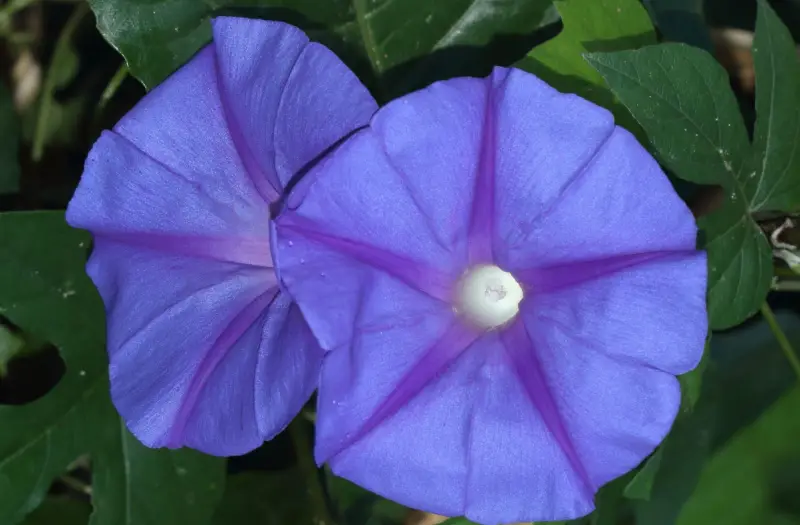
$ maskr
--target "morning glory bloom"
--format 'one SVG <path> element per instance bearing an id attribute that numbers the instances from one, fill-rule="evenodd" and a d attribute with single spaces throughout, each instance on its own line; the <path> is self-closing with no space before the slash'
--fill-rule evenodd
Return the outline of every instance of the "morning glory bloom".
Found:
<path id="1" fill-rule="evenodd" d="M 499 67 L 486 79 L 460 78 L 438 83 L 386 105 L 361 129 L 313 168 L 290 193 L 274 226 L 273 249 L 280 279 L 297 302 L 325 353 L 319 388 L 316 460 L 329 463 L 336 474 L 405 505 L 449 516 L 463 515 L 483 524 L 570 519 L 590 513 L 597 488 L 637 466 L 667 434 L 680 406 L 680 388 L 675 376 L 693 369 L 701 358 L 707 327 L 705 304 L 706 258 L 696 250 L 696 223 L 653 158 L 603 109 L 574 95 L 561 94 L 528 73 Z"/>
<path id="2" fill-rule="evenodd" d="M 192 447 L 214 455 L 242 455 L 278 433 L 302 407 L 316 386 L 322 354 L 296 306 L 279 289 L 273 269 L 269 235 L 270 208 L 293 177 L 343 136 L 368 122 L 377 105 L 357 79 L 326 47 L 310 42 L 299 29 L 280 23 L 221 17 L 213 22 L 213 42 L 145 98 L 110 131 L 104 132 L 89 154 L 82 180 L 67 211 L 68 223 L 94 234 L 94 249 L 86 268 L 106 306 L 112 399 L 132 432 L 148 447 Z"/>

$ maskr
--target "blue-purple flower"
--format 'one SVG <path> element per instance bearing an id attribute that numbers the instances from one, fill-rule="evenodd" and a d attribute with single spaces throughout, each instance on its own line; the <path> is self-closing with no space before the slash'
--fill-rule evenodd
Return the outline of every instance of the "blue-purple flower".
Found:
<path id="1" fill-rule="evenodd" d="M 705 304 L 706 256 L 696 250 L 696 222 L 657 164 L 628 131 L 615 126 L 611 113 L 574 95 L 560 94 L 530 74 L 498 67 L 488 79 L 461 78 L 438 83 L 386 105 L 361 129 L 316 165 L 293 190 L 274 226 L 273 249 L 279 274 L 325 352 L 319 388 L 316 458 L 330 464 L 334 472 L 382 495 L 412 507 L 486 523 L 570 519 L 590 513 L 597 488 L 638 465 L 666 435 L 680 406 L 678 375 L 694 368 L 701 357 L 707 328 Z"/>
<path id="2" fill-rule="evenodd" d="M 317 385 L 321 353 L 298 310 L 278 287 L 271 258 L 269 233 L 270 207 L 293 177 L 343 136 L 368 122 L 377 105 L 352 73 L 326 47 L 310 42 L 300 31 L 286 24 L 222 17 L 213 22 L 213 43 L 148 95 L 109 132 L 104 132 L 89 155 L 84 174 L 66 215 L 70 224 L 94 234 L 94 248 L 87 269 L 106 304 L 112 399 L 132 432 L 150 447 L 192 447 L 218 456 L 246 453 L 279 432 L 301 408 Z"/>

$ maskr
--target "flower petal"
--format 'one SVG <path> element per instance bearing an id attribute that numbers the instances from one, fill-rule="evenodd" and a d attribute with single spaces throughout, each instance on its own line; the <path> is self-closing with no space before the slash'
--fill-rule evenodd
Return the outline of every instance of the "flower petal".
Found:
<path id="1" fill-rule="evenodd" d="M 577 474 L 513 374 L 507 359 L 495 360 L 506 353 L 494 334 L 472 343 L 451 328 L 454 316 L 448 308 L 395 277 L 288 226 L 319 198 L 327 199 L 327 193 L 316 194 L 325 178 L 310 187 L 298 209 L 287 212 L 276 221 L 275 250 L 281 279 L 293 295 L 327 353 L 321 377 L 318 397 L 316 457 L 319 463 L 328 461 L 334 472 L 380 494 L 407 505 L 447 515 L 469 514 L 486 518 L 483 522 L 512 521 L 533 516 L 553 519 L 587 514 L 593 506 Z M 502 449 L 513 461 L 498 460 L 498 443 L 513 442 L 515 453 Z M 513 489 L 513 493 L 504 494 L 502 510 L 495 496 Z M 506 437 L 499 429 L 515 432 Z M 488 358 L 491 364 L 485 370 L 482 365 Z"/>
<path id="2" fill-rule="evenodd" d="M 487 107 L 487 84 L 483 79 L 459 78 L 444 82 L 439 82 L 388 104 L 377 113 L 371 124 L 371 129 L 377 136 L 393 169 L 401 179 L 404 188 L 417 206 L 416 213 L 425 219 L 425 226 L 439 243 L 466 261 L 467 241 L 473 209 L 472 204 L 481 165 L 481 151 L 485 144 L 483 130 Z"/>
<path id="3" fill-rule="evenodd" d="M 68 208 L 67 218 L 71 225 L 104 235 L 117 236 L 134 244 L 145 244 L 191 255 L 202 255 L 271 267 L 267 238 L 269 214 L 268 205 L 259 195 L 243 167 L 228 131 L 216 88 L 213 48 L 209 47 L 149 94 L 117 124 L 114 132 L 105 132 L 90 152 L 82 179 Z M 254 247 L 253 259 L 240 260 L 239 254 L 229 253 L 237 245 Z"/>
<path id="4" fill-rule="evenodd" d="M 469 340 L 459 340 L 459 333 L 442 326 L 442 318 L 419 318 L 415 328 L 401 327 L 359 337 L 351 352 L 338 351 L 328 354 L 323 367 L 322 382 L 326 388 L 319 390 L 318 429 L 316 451 L 318 462 L 327 459 L 334 472 L 372 491 L 411 507 L 446 515 L 463 515 L 468 468 L 467 464 L 470 415 L 473 400 L 479 393 L 474 387 L 474 381 L 485 355 L 463 347 Z M 434 370 L 436 376 L 396 411 L 367 433 L 359 429 L 381 410 L 381 405 L 413 378 L 406 375 L 438 344 L 444 345 L 445 349 L 460 355 L 445 370 Z M 350 445 L 341 449 L 342 438 L 348 439 Z M 327 457 L 332 449 L 336 455 Z"/>
<path id="5" fill-rule="evenodd" d="M 417 337 L 424 339 L 440 333 L 452 314 L 448 307 L 381 268 L 377 268 L 308 237 L 290 228 L 281 228 L 283 217 L 277 221 L 276 249 L 282 282 L 290 291 L 324 350 L 331 351 L 355 352 L 364 344 L 360 338 L 387 338 L 390 331 L 409 332 L 405 336 L 410 341 Z M 413 364 L 409 355 L 398 355 L 407 368 Z M 399 375 L 405 369 L 395 362 L 393 369 Z M 426 348 L 424 341 L 414 347 L 420 353 Z M 363 387 L 371 386 L 368 381 Z"/>
<path id="6" fill-rule="evenodd" d="M 444 515 L 465 515 L 480 523 L 507 523 L 518 521 L 567 519 L 585 515 L 593 509 L 593 502 L 539 413 L 534 407 L 513 372 L 496 332 L 483 337 L 461 352 L 452 363 L 396 413 L 328 459 L 334 472 L 372 491 L 409 506 Z M 388 387 L 406 372 L 408 361 L 401 359 L 410 347 L 407 328 L 387 331 L 374 338 L 363 337 L 356 352 L 333 352 L 326 357 L 319 395 L 317 453 L 320 461 L 336 438 L 335 450 L 377 411 Z M 435 345 L 436 335 L 427 331 L 410 341 L 415 344 L 427 340 L 430 346 Z"/>
<path id="7" fill-rule="evenodd" d="M 376 134 L 365 130 L 357 133 L 324 159 L 303 178 L 287 200 L 287 207 L 292 211 L 277 218 L 276 224 L 279 237 L 291 234 L 293 240 L 299 236 L 309 240 L 313 237 L 319 246 L 336 247 L 336 251 L 384 272 L 433 297 L 449 301 L 451 291 L 448 286 L 465 265 L 464 251 L 460 255 L 440 243 L 418 206 L 403 177 L 392 165 L 384 150 L 382 142 Z M 285 237 L 279 243 L 289 249 L 284 252 L 293 261 L 300 260 L 289 252 L 295 252 Z M 315 251 L 310 249 L 311 259 L 318 260 Z"/>
<path id="8" fill-rule="evenodd" d="M 67 220 L 71 225 L 126 244 L 173 254 L 266 267 L 272 266 L 269 242 L 269 210 L 234 162 L 227 168 L 219 156 L 220 175 L 200 175 L 191 164 L 178 164 L 179 173 L 144 153 L 125 137 L 113 132 L 104 132 L 89 154 L 81 181 L 67 209 Z"/>
<path id="9" fill-rule="evenodd" d="M 697 228 L 691 213 L 675 192 L 657 163 L 626 129 L 613 127 L 610 112 L 573 95 L 560 94 L 531 75 L 514 70 L 508 76 L 497 112 L 498 155 L 496 172 L 497 248 L 496 254 L 501 265 L 512 271 L 521 269 L 600 259 L 645 252 L 695 249 Z"/>
<path id="10" fill-rule="evenodd" d="M 328 49 L 317 43 L 310 43 L 307 36 L 297 28 L 283 23 L 241 18 L 221 17 L 213 20 L 213 33 L 222 98 L 240 154 L 251 174 L 269 182 L 270 188 L 262 188 L 265 195 L 271 189 L 280 193 L 290 179 L 325 150 L 354 129 L 366 125 L 377 108 L 375 101 L 353 73 Z"/>
<path id="11" fill-rule="evenodd" d="M 82 181 L 68 209 L 68 222 L 95 234 L 95 249 L 88 269 L 104 299 L 108 314 L 113 398 L 135 435 L 150 446 L 191 446 L 215 454 L 239 454 L 252 449 L 284 427 L 312 393 L 322 354 L 297 310 L 276 288 L 269 243 L 269 202 L 278 198 L 284 184 L 334 143 L 368 121 L 376 104 L 354 76 L 329 52 L 286 24 L 223 18 L 214 24 L 216 40 L 146 97 L 95 145 L 88 159 Z"/>
<path id="12" fill-rule="evenodd" d="M 681 395 L 678 381 L 672 374 L 632 361 L 620 360 L 597 346 L 605 343 L 614 348 L 614 341 L 604 336 L 605 318 L 602 325 L 594 324 L 594 331 L 599 333 L 598 342 L 574 336 L 570 331 L 574 328 L 587 329 L 573 325 L 564 326 L 554 324 L 542 307 L 538 306 L 523 309 L 523 319 L 530 342 L 544 375 L 544 380 L 573 447 L 590 482 L 597 487 L 631 470 L 649 455 L 668 433 L 679 408 Z M 676 350 L 684 340 L 678 333 L 663 333 L 658 337 L 670 344 L 669 351 Z M 637 334 L 642 335 L 650 325 L 644 322 L 644 327 L 631 329 Z M 645 347 L 652 339 L 644 338 L 639 344 Z M 696 340 L 688 343 L 696 351 Z M 666 348 L 659 340 L 659 350 Z M 637 322 L 629 319 L 629 323 L 635 326 Z"/>
<path id="13" fill-rule="evenodd" d="M 558 440 L 549 427 L 540 409 L 533 403 L 509 357 L 509 351 L 497 335 L 493 334 L 485 337 L 474 351 L 483 353 L 487 358 L 473 387 L 480 391 L 474 406 L 469 436 L 469 476 L 464 513 L 468 518 L 479 523 L 540 522 L 574 519 L 587 514 L 595 508 L 591 496 Z"/>
<path id="14" fill-rule="evenodd" d="M 532 75 L 513 69 L 496 68 L 487 79 L 461 78 L 440 82 L 388 104 L 375 115 L 370 128 L 382 143 L 393 170 L 401 175 L 405 190 L 413 199 L 433 236 L 452 251 L 464 252 L 469 237 L 470 264 L 488 262 L 494 249 L 504 252 L 501 242 L 491 247 L 492 237 L 508 238 L 508 230 L 519 227 L 520 217 L 531 218 L 555 201 L 578 172 L 586 166 L 614 129 L 612 116 L 607 111 L 573 95 L 562 95 Z"/>
<path id="15" fill-rule="evenodd" d="M 650 367 L 677 375 L 690 371 L 697 365 L 702 355 L 707 333 L 707 319 L 705 302 L 707 266 L 705 252 L 687 252 L 667 255 L 628 268 L 624 271 L 586 281 L 581 284 L 551 292 L 539 293 L 534 288 L 522 304 L 523 310 L 537 317 L 541 325 L 550 327 L 551 331 L 562 332 L 565 339 L 558 345 L 586 349 L 603 354 L 622 363 Z"/>
<path id="16" fill-rule="evenodd" d="M 488 523 L 572 519 L 590 513 L 598 486 L 636 466 L 668 432 L 681 397 L 674 376 L 697 364 L 706 330 L 703 303 L 705 256 L 694 251 L 695 223 L 656 165 L 626 131 L 615 128 L 610 113 L 576 96 L 562 95 L 527 73 L 498 68 L 487 80 L 457 79 L 437 84 L 393 102 L 376 114 L 370 127 L 354 135 L 315 167 L 292 193 L 275 225 L 273 249 L 280 279 L 292 293 L 326 352 L 319 389 L 317 461 L 328 460 L 336 473 L 405 505 Z M 520 318 L 471 342 L 466 325 L 455 330 L 445 285 L 486 255 L 521 278 L 527 289 Z M 655 213 L 660 224 L 630 228 L 617 216 L 631 208 L 638 219 L 646 211 L 627 197 L 607 204 L 582 191 L 599 169 L 595 196 L 605 197 L 603 184 L 637 194 L 615 170 L 631 176 L 632 184 L 651 183 L 649 207 L 664 200 L 666 211 Z M 553 237 L 564 223 L 575 230 L 573 237 Z M 665 311 L 663 297 L 684 310 L 677 315 Z M 639 324 L 632 314 L 638 308 L 649 318 Z M 564 203 L 571 207 L 567 216 L 558 215 Z M 577 195 L 586 201 L 583 207 L 571 202 Z M 605 228 L 606 214 L 616 231 Z M 604 413 L 616 419 L 604 425 Z"/>
<path id="17" fill-rule="evenodd" d="M 90 229 L 95 235 L 95 247 L 87 271 L 102 295 L 107 311 L 112 393 L 113 401 L 134 434 L 148 446 L 190 446 L 217 455 L 241 454 L 259 446 L 287 424 L 313 392 L 322 353 L 295 312 L 291 323 L 284 325 L 287 298 L 279 296 L 271 265 L 266 214 L 242 233 L 236 226 L 247 205 L 229 206 L 212 198 L 217 187 L 212 182 L 207 190 L 180 177 L 133 146 L 127 139 L 109 132 L 98 141 L 89 158 L 83 180 L 67 212 L 70 224 Z M 287 331 L 301 333 L 288 344 L 280 334 Z M 264 212 L 254 204 L 264 202 L 257 196 L 251 208 L 254 217 Z M 128 172 L 138 175 L 118 182 L 120 173 Z"/>
<path id="18" fill-rule="evenodd" d="M 278 292 L 271 270 L 169 255 L 132 247 L 99 237 L 87 269 L 107 305 L 111 385 L 113 401 L 135 436 L 150 447 L 190 446 L 214 455 L 236 455 L 251 450 L 286 426 L 314 390 L 320 355 L 306 327 L 297 330 L 297 315 L 286 324 L 289 300 Z M 291 336 L 291 346 L 284 345 Z"/>

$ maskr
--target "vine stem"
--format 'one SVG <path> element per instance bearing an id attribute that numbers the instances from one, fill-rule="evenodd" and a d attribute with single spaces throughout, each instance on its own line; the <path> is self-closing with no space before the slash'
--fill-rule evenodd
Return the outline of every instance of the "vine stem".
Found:
<path id="1" fill-rule="evenodd" d="M 298 460 L 298 465 L 308 482 L 308 490 L 312 505 L 320 525 L 335 525 L 335 521 L 331 515 L 325 493 L 319 479 L 319 470 L 310 452 L 311 448 L 306 429 L 307 421 L 301 417 L 297 417 L 289 426 L 289 432 Z"/>
<path id="2" fill-rule="evenodd" d="M 92 488 L 91 486 L 76 478 L 72 477 L 68 475 L 64 475 L 59 478 L 62 483 L 67 486 L 77 491 L 89 496 L 92 496 Z"/>
<path id="3" fill-rule="evenodd" d="M 35 162 L 39 162 L 43 155 L 46 139 L 46 127 L 48 118 L 53 105 L 53 95 L 58 86 L 59 81 L 57 69 L 57 65 L 70 53 L 71 39 L 85 16 L 90 12 L 88 3 L 82 1 L 72 12 L 56 42 L 50 65 L 48 66 L 41 92 L 39 109 L 34 131 L 32 151 L 32 158 Z"/>
<path id="4" fill-rule="evenodd" d="M 779 345 L 785 356 L 800 381 L 800 361 L 791 344 L 777 321 L 773 312 L 768 304 L 764 302 L 760 309 L 763 316 L 777 340 Z"/>
<path id="5" fill-rule="evenodd" d="M 98 110 L 102 110 L 114 96 L 121 85 L 128 75 L 129 71 L 127 64 L 123 63 L 111 79 L 102 94 L 98 106 Z"/>

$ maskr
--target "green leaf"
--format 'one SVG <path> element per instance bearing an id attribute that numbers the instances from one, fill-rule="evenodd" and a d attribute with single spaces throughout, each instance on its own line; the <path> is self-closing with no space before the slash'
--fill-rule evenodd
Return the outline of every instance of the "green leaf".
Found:
<path id="1" fill-rule="evenodd" d="M 339 525 L 387 525 L 402 522 L 408 513 L 409 509 L 395 502 L 383 498 L 343 478 L 334 475 L 326 466 L 325 471 L 328 490 L 332 499 L 335 503 Z"/>
<path id="2" fill-rule="evenodd" d="M 89 0 L 96 15 L 101 33 L 125 58 L 133 75 L 140 79 L 149 90 L 191 57 L 210 37 L 209 17 L 215 14 L 241 14 L 291 23 L 308 32 L 311 37 L 328 45 L 369 84 L 375 84 L 378 91 L 394 94 L 416 88 L 443 74 L 441 67 L 455 73 L 467 68 L 489 71 L 493 57 L 483 56 L 477 64 L 475 53 L 465 53 L 464 46 L 482 46 L 493 43 L 509 34 L 528 34 L 540 26 L 550 5 L 549 0 L 450 0 L 446 1 L 412 0 L 294 0 L 176 0 L 155 3 L 151 0 Z M 439 60 L 429 54 L 442 54 Z"/>
<path id="3" fill-rule="evenodd" d="M 709 354 L 710 350 L 711 336 L 709 335 L 706 342 L 701 360 L 695 368 L 687 373 L 683 374 L 678 377 L 681 385 L 682 398 L 681 407 L 682 412 L 691 412 L 694 408 L 700 398 L 703 378 L 705 372 L 708 366 L 710 359 Z"/>
<path id="4" fill-rule="evenodd" d="M 633 473 L 628 473 L 602 486 L 595 497 L 595 511 L 587 517 L 565 522 L 571 525 L 617 525 L 629 522 L 629 501 L 625 499 L 624 494 L 625 489 L 633 477 Z"/>
<path id="5" fill-rule="evenodd" d="M 564 27 L 559 35 L 532 50 L 517 66 L 535 74 L 559 90 L 577 94 L 613 111 L 619 124 L 633 131 L 638 130 L 638 126 L 626 109 L 617 102 L 600 75 L 584 60 L 583 55 L 588 52 L 610 51 L 636 48 L 656 43 L 655 32 L 647 12 L 638 0 L 556 0 L 555 4 L 561 16 Z"/>
<path id="6" fill-rule="evenodd" d="M 789 509 L 781 509 L 782 499 L 787 499 L 786 503 L 796 515 L 788 523 L 797 523 L 797 506 L 798 468 L 800 460 L 800 388 L 796 387 L 780 399 L 756 421 L 733 439 L 711 459 L 702 471 L 698 485 L 693 495 L 684 506 L 677 525 L 748 525 L 758 523 L 778 523 L 782 512 Z"/>
<path id="7" fill-rule="evenodd" d="M 131 72 L 150 90 L 185 62 L 210 39 L 210 26 L 205 22 L 211 10 L 210 2 L 193 0 L 172 0 L 165 2 L 126 0 L 89 0 L 89 4 L 96 17 L 98 29 L 110 44 L 124 56 Z"/>
<path id="8" fill-rule="evenodd" d="M 315 515 L 307 493 L 307 482 L 299 470 L 289 470 L 274 473 L 266 472 L 250 472 L 233 475 L 228 479 L 223 499 L 214 516 L 213 524 L 218 525 L 243 525 L 258 524 L 263 525 L 310 524 L 319 522 L 319 517 Z"/>
<path id="9" fill-rule="evenodd" d="M 797 50 L 792 35 L 765 0 L 760 0 L 753 47 L 753 53 L 757 85 L 756 94 L 756 110 L 758 118 L 756 122 L 753 142 L 754 154 L 761 176 L 752 195 L 751 204 L 754 211 L 765 210 L 791 212 L 800 210 L 800 67 Z"/>
<path id="10" fill-rule="evenodd" d="M 82 454 L 89 453 L 93 461 L 93 504 L 92 525 L 171 525 L 184 519 L 193 524 L 208 521 L 222 491 L 224 480 L 224 461 L 187 450 L 148 450 L 127 432 L 110 402 L 104 341 L 103 307 L 92 284 L 83 271 L 89 243 L 88 234 L 67 227 L 62 212 L 0 213 L 0 311 L 22 330 L 49 341 L 58 347 L 67 366 L 67 373 L 48 395 L 30 404 L 19 407 L 0 406 L 0 507 L 0 523 L 11 525 L 19 522 L 42 501 L 53 479 L 62 474 L 70 463 Z"/>
<path id="11" fill-rule="evenodd" d="M 88 503 L 73 498 L 61 497 L 47 497 L 40 506 L 25 519 L 22 525 L 87 525 L 92 507 Z"/>
<path id="12" fill-rule="evenodd" d="M 105 425 L 92 431 L 103 431 L 96 446 L 89 450 L 93 457 L 93 499 L 94 511 L 90 525 L 110 525 L 114 524 L 137 525 L 171 525 L 184 521 L 201 524 L 208 523 L 221 498 L 225 482 L 225 459 L 213 457 L 188 449 L 174 450 L 154 450 L 146 448 L 129 433 L 121 420 L 108 402 L 108 393 L 104 390 L 105 404 L 109 409 L 104 420 Z"/>
<path id="13" fill-rule="evenodd" d="M 2 140 L 0 144 L 0 195 L 17 192 L 19 188 L 20 168 L 18 157 L 20 128 L 11 93 L 4 84 L 0 81 L 0 136 Z"/>
<path id="14" fill-rule="evenodd" d="M 796 150 L 800 127 L 798 69 L 796 53 L 787 31 L 767 4 L 761 1 L 756 31 L 757 104 L 758 108 L 755 143 L 751 146 L 725 71 L 707 52 L 680 44 L 665 44 L 632 51 L 590 54 L 588 59 L 644 128 L 661 161 L 679 177 L 701 184 L 719 184 L 725 189 L 726 200 L 719 210 L 698 221 L 705 234 L 709 265 L 709 308 L 711 327 L 718 330 L 734 326 L 754 314 L 763 301 L 771 285 L 772 261 L 770 245 L 753 216 L 759 212 L 785 210 L 800 205 L 799 165 Z"/>
<path id="15" fill-rule="evenodd" d="M 659 448 L 647 459 L 642 467 L 631 481 L 625 488 L 624 493 L 625 497 L 632 499 L 638 499 L 647 500 L 649 499 L 656 476 L 661 465 L 661 461 L 663 456 L 662 449 Z"/>
<path id="16" fill-rule="evenodd" d="M 692 413 L 700 398 L 704 372 L 707 368 L 709 363 L 710 344 L 711 340 L 710 335 L 705 344 L 703 355 L 700 362 L 693 370 L 678 377 L 681 387 L 682 396 L 680 417 L 687 417 Z M 661 466 L 663 454 L 663 448 L 659 447 L 650 457 L 646 459 L 642 466 L 629 483 L 625 487 L 624 492 L 625 498 L 634 499 L 649 500 L 655 480 Z"/>
<path id="17" fill-rule="evenodd" d="M 0 323 L 0 380 L 6 373 L 8 364 L 12 359 L 20 354 L 25 350 L 26 344 L 24 339 L 4 325 Z"/>
<path id="18" fill-rule="evenodd" d="M 606 82 L 647 131 L 650 141 L 664 162 L 681 177 L 696 183 L 708 184 L 744 182 L 750 173 L 740 173 L 746 165 L 749 148 L 747 134 L 734 96 L 730 89 L 727 74 L 711 55 L 701 50 L 681 44 L 663 44 L 635 50 L 610 53 L 594 53 L 587 56 L 587 61 L 604 77 Z"/>

